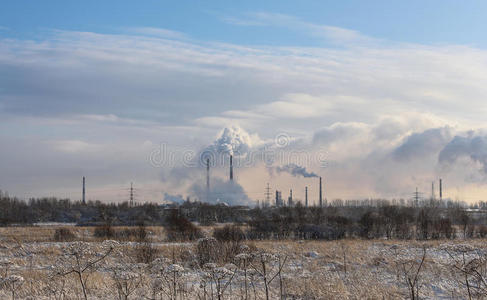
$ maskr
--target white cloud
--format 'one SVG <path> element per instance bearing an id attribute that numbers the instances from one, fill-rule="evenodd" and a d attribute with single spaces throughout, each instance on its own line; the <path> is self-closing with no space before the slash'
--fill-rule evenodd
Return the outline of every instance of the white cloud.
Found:
<path id="1" fill-rule="evenodd" d="M 221 20 L 229 24 L 240 26 L 270 26 L 286 28 L 293 31 L 297 31 L 303 34 L 312 36 L 316 38 L 324 39 L 341 44 L 362 43 L 375 41 L 373 39 L 354 30 L 347 29 L 334 26 L 320 25 L 304 21 L 296 17 L 289 15 L 276 13 L 258 12 L 244 14 L 244 17 L 225 16 L 221 17 Z"/>
<path id="2" fill-rule="evenodd" d="M 136 27 L 134 28 L 130 28 L 129 27 L 128 32 L 149 36 L 165 38 L 174 39 L 186 39 L 188 38 L 184 33 L 176 31 L 161 28 L 147 27 Z"/>
<path id="3" fill-rule="evenodd" d="M 80 140 L 61 140 L 57 141 L 53 141 L 52 144 L 56 150 L 62 151 L 63 152 L 72 153 L 91 152 L 102 151 L 102 149 L 99 145 L 93 144 L 88 143 Z"/>
<path id="4" fill-rule="evenodd" d="M 87 115 L 81 115 L 80 118 L 93 121 L 110 122 L 115 122 L 119 120 L 119 119 L 116 115 L 110 114 L 103 115 L 95 114 L 91 114 Z"/>
<path id="5" fill-rule="evenodd" d="M 327 115 L 332 107 L 332 104 L 325 98 L 321 98 L 305 94 L 288 94 L 283 97 L 283 100 L 273 102 L 256 107 L 255 111 L 264 115 L 276 118 L 306 118 L 323 116 Z"/>
<path id="6" fill-rule="evenodd" d="M 287 132 L 292 138 L 291 149 L 308 148 L 315 154 L 324 147 L 333 163 L 327 171 L 330 197 L 393 195 L 438 176 L 437 160 L 420 160 L 408 165 L 394 159 L 391 153 L 413 134 L 421 134 L 429 129 L 450 126 L 452 135 L 485 126 L 487 83 L 487 51 L 465 46 L 430 46 L 407 44 L 385 45 L 351 30 L 307 23 L 289 16 L 258 13 L 247 17 L 257 26 L 274 26 L 309 32 L 342 44 L 343 48 L 247 46 L 195 41 L 164 29 L 144 28 L 117 35 L 62 31 L 55 32 L 41 40 L 33 41 L 0 39 L 0 76 L 5 79 L 0 85 L 1 137 L 14 145 L 33 147 L 24 140 L 34 139 L 38 153 L 21 153 L 11 148 L 1 150 L 2 166 L 12 178 L 1 178 L 11 192 L 21 194 L 25 187 L 18 184 L 20 177 L 32 182 L 31 190 L 36 189 L 33 167 L 50 173 L 43 185 L 54 187 L 58 176 L 73 183 L 75 192 L 80 172 L 77 167 L 105 175 L 103 184 L 135 178 L 149 182 L 162 171 L 149 166 L 147 159 L 153 147 L 165 142 L 174 148 L 178 146 L 196 151 L 210 142 L 219 129 L 236 125 L 259 136 L 263 141 L 272 141 L 278 133 Z M 257 165 L 255 171 L 246 170 L 250 177 L 242 179 L 245 190 L 256 189 L 266 178 Z M 184 193 L 189 184 L 174 192 L 169 184 L 160 183 L 170 194 Z M 451 183 L 461 187 L 463 178 L 451 177 Z M 48 152 L 53 148 L 64 154 L 55 157 Z M 57 169 L 52 161 L 67 169 Z M 305 166 L 317 173 L 316 167 Z M 32 155 L 35 161 L 25 160 Z"/>

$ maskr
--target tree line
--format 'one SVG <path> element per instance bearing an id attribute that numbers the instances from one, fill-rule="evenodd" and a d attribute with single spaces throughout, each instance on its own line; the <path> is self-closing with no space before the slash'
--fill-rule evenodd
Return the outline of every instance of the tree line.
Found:
<path id="1" fill-rule="evenodd" d="M 330 240 L 355 237 L 366 238 L 411 239 L 442 239 L 487 237 L 487 211 L 484 203 L 473 204 L 469 207 L 464 204 L 444 201 L 424 201 L 410 205 L 401 205 L 397 202 L 384 200 L 344 201 L 334 201 L 325 207 L 304 207 L 298 202 L 294 207 L 255 207 L 216 205 L 188 201 L 180 205 L 174 204 L 161 205 L 150 203 L 131 206 L 127 202 L 117 203 L 104 203 L 100 201 L 90 201 L 84 203 L 67 199 L 47 198 L 33 198 L 25 201 L 0 192 L 0 226 L 29 225 L 45 222 L 73 223 L 83 226 L 104 224 L 134 226 L 142 223 L 148 225 L 169 225 L 177 217 L 178 223 L 185 224 L 189 222 L 204 226 L 219 223 L 232 223 L 242 225 L 247 239 L 323 239 Z M 193 228 L 187 224 L 173 230 L 174 235 L 181 228 Z"/>

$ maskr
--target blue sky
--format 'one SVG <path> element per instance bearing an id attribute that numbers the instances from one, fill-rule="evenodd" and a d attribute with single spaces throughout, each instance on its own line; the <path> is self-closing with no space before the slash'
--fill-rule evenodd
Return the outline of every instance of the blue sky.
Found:
<path id="1" fill-rule="evenodd" d="M 251 201 L 261 198 L 267 181 L 273 189 L 303 191 L 308 184 L 311 195 L 316 195 L 316 186 L 307 178 L 269 171 L 293 162 L 325 178 L 326 197 L 350 199 L 369 197 L 408 198 L 415 188 L 430 192 L 431 182 L 443 178 L 448 198 L 470 201 L 487 199 L 487 101 L 487 39 L 485 35 L 487 1 L 174 1 L 2 1 L 0 12 L 0 153 L 0 188 L 24 198 L 35 196 L 58 196 L 80 199 L 80 178 L 87 176 L 89 184 L 88 198 L 122 202 L 128 196 L 122 192 L 132 181 L 137 184 L 142 200 L 162 202 L 164 195 L 198 197 L 204 183 L 204 171 L 197 163 L 197 155 L 208 149 L 245 149 L 236 159 L 252 158 L 251 163 L 236 170 L 236 179 Z M 226 186 L 227 168 L 218 166 L 211 170 L 220 194 L 241 189 Z M 261 155 L 269 149 L 281 155 L 269 169 Z M 163 149 L 164 164 L 153 164 L 152 157 Z"/>
<path id="2" fill-rule="evenodd" d="M 280 28 L 262 26 L 257 30 L 251 26 L 236 26 L 224 21 L 232 18 L 247 19 L 247 14 L 261 12 L 291 15 L 311 23 L 324 24 L 358 31 L 366 35 L 391 41 L 410 42 L 428 44 L 467 44 L 483 47 L 487 45 L 485 30 L 487 23 L 485 16 L 487 5 L 486 1 L 456 1 L 452 0 L 430 1 L 415 0 L 411 1 L 247 1 L 98 1 L 91 0 L 83 1 L 19 1 L 3 1 L 0 13 L 0 25 L 10 29 L 0 33 L 4 36 L 24 38 L 36 38 L 37 32 L 48 29 L 57 29 L 106 33 L 119 32 L 131 27 L 152 27 L 168 29 L 185 33 L 196 39 L 228 42 L 245 45 L 263 44 L 270 45 L 316 45 L 320 41 Z"/>

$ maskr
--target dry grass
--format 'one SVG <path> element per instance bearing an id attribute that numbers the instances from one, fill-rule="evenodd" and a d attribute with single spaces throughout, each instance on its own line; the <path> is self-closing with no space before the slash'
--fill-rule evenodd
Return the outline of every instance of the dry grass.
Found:
<path id="1" fill-rule="evenodd" d="M 30 226 L 28 227 L 0 227 L 0 241 L 10 243 L 10 244 L 17 243 L 48 242 L 53 241 L 55 231 L 59 228 L 67 228 L 76 235 L 76 240 L 91 242 L 97 242 L 103 240 L 103 238 L 96 238 L 93 234 L 96 227 L 90 226 L 86 227 L 70 226 L 65 227 L 61 226 Z M 146 229 L 154 240 L 154 242 L 162 242 L 165 238 L 165 232 L 163 227 L 159 226 L 147 226 Z M 134 229 L 137 227 L 119 226 L 114 226 L 111 228 L 115 231 L 122 231 L 126 229 Z M 128 241 L 135 241 L 136 237 L 130 237 Z"/>
<path id="2" fill-rule="evenodd" d="M 415 264 L 424 246 L 428 252 L 420 280 L 420 298 L 431 299 L 442 297 L 451 297 L 466 298 L 466 291 L 460 280 L 449 267 L 448 257 L 440 252 L 444 244 L 455 245 L 467 243 L 475 249 L 486 250 L 486 240 L 464 240 L 414 241 L 362 240 L 352 239 L 337 241 L 259 241 L 245 243 L 252 249 L 277 254 L 288 259 L 281 275 L 283 294 L 289 299 L 405 299 L 409 294 L 400 265 L 405 262 Z M 71 275 L 63 278 L 52 276 L 56 259 L 64 254 L 64 249 L 69 243 L 51 242 L 56 227 L 52 227 L 22 227 L 0 228 L 0 260 L 7 260 L 12 264 L 8 274 L 21 275 L 25 280 L 19 290 L 18 296 L 22 298 L 31 295 L 36 299 L 53 299 L 64 292 L 68 300 L 80 298 L 81 290 L 75 276 Z M 203 274 L 195 262 L 196 252 L 196 243 L 164 243 L 164 231 L 162 227 L 148 227 L 158 257 L 163 257 L 170 263 L 176 263 L 185 267 L 184 282 L 184 299 L 195 299 L 201 291 L 200 285 Z M 89 297 L 93 299 L 114 299 L 118 297 L 111 274 L 111 267 L 122 262 L 135 264 L 136 242 L 124 241 L 117 246 L 117 254 L 112 255 L 89 276 L 88 283 Z M 150 264 L 143 266 L 142 275 L 144 279 L 142 287 L 132 294 L 132 299 L 152 297 L 151 290 L 155 274 Z M 95 253 L 101 253 L 101 239 L 93 237 L 93 227 L 70 227 L 79 239 L 87 241 Z M 242 299 L 242 278 L 237 276 L 230 292 L 225 293 L 224 299 Z M 270 284 L 271 299 L 279 298 L 280 287 L 278 278 Z M 264 293 L 262 281 L 254 278 L 256 299 L 263 299 Z M 270 263 L 271 274 L 276 274 L 276 263 Z M 9 296 L 7 291 L 0 289 L 0 298 Z M 255 293 L 251 290 L 252 300 Z M 127 227 L 115 227 L 119 230 Z M 212 232 L 210 226 L 207 231 Z"/>

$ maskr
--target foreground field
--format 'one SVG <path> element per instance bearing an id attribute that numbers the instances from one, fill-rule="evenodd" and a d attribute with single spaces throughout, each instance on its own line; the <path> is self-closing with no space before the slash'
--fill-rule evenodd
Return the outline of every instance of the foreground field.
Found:
<path id="1" fill-rule="evenodd" d="M 456 299 L 483 298 L 486 294 L 487 265 L 486 260 L 487 247 L 485 240 L 420 242 L 416 241 L 356 240 L 328 241 L 281 241 L 219 242 L 211 238 L 205 238 L 195 242 L 175 243 L 164 242 L 163 230 L 159 228 L 149 228 L 150 238 L 143 241 L 123 241 L 103 240 L 93 237 L 93 228 L 73 228 L 77 241 L 67 242 L 52 242 L 54 228 L 0 228 L 1 299 L 85 299 L 277 299 L 281 297 L 287 299 Z"/>

